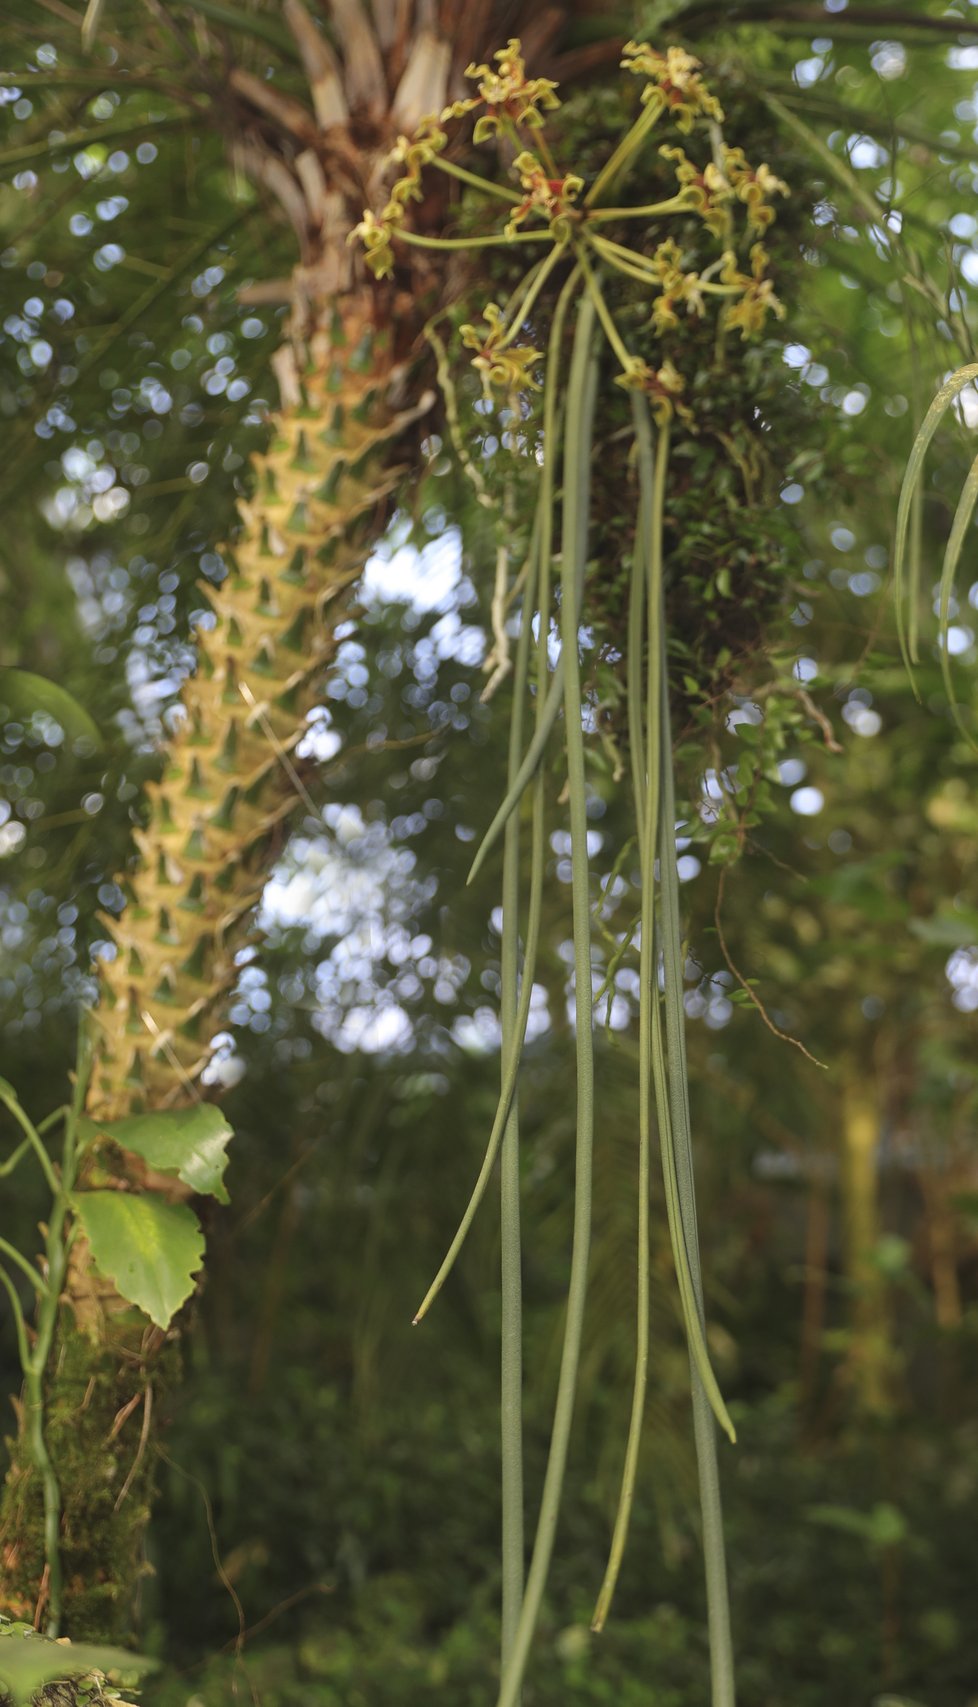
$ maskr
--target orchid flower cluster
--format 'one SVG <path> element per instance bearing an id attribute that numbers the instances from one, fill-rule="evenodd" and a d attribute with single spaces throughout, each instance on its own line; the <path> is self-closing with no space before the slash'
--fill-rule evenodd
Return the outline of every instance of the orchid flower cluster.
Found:
<path id="1" fill-rule="evenodd" d="M 611 271 L 645 285 L 651 298 L 649 325 L 660 336 L 677 330 L 681 315 L 703 317 L 710 295 L 720 300 L 720 334 L 738 330 L 744 339 L 762 333 L 770 317 L 783 318 L 785 310 L 775 293 L 763 237 L 776 215 L 774 203 L 788 188 L 765 163 L 752 167 L 741 148 L 727 146 L 722 135 L 723 109 L 702 79 L 700 62 L 681 47 L 656 50 L 647 43 L 626 43 L 621 68 L 643 80 L 639 114 L 589 188 L 579 173 L 559 170 L 545 134 L 547 117 L 561 105 L 552 79 L 528 77 L 518 38 L 494 55 L 494 65 L 469 65 L 465 75 L 476 84 L 475 93 L 426 118 L 412 137 L 399 137 L 389 162 L 402 169 L 379 216 L 368 210 L 350 238 L 362 242 L 368 266 L 378 279 L 394 276 L 396 240 L 436 250 L 546 244 L 545 256 L 531 267 L 508 304 L 487 303 L 480 326 L 464 325 L 460 332 L 490 401 L 501 392 L 517 414 L 521 395 L 539 388 L 534 374 L 543 358 L 537 349 L 519 338 L 548 278 L 561 261 L 577 266 L 619 365 L 618 384 L 647 393 L 655 419 L 663 425 L 675 415 L 691 418 L 681 399 L 686 384 L 671 359 L 655 367 L 628 350 L 601 288 L 601 276 Z M 423 199 L 423 173 L 436 168 L 510 206 L 503 228 L 486 236 L 439 238 L 413 230 L 409 206 Z M 610 206 L 610 197 L 658 122 L 670 123 L 684 137 L 706 128 L 712 157 L 700 166 L 676 143 L 663 143 L 658 152 L 675 170 L 676 190 L 658 203 Z M 720 247 L 717 257 L 701 271 L 694 270 L 681 242 L 669 234 L 651 252 L 613 240 L 607 227 L 631 220 L 651 221 L 686 214 L 695 214 Z M 445 156 L 450 138 L 445 126 L 475 116 L 474 144 L 504 140 L 515 153 L 509 170 L 519 187 L 510 189 L 466 169 Z M 751 243 L 746 261 L 738 259 L 736 217 L 740 209 Z"/>

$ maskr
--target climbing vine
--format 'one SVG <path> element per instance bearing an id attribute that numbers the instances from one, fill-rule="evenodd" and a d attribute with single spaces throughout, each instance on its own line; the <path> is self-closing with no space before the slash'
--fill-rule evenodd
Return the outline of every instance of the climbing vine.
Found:
<path id="1" fill-rule="evenodd" d="M 62 1560 L 62 1489 L 50 1448 L 47 1394 L 50 1365 L 71 1249 L 79 1239 L 87 1242 L 96 1273 L 123 1305 L 135 1306 L 163 1333 L 191 1294 L 203 1257 L 204 1243 L 199 1220 L 190 1205 L 126 1191 L 99 1166 L 97 1152 L 111 1146 L 135 1173 L 143 1163 L 170 1179 L 175 1187 L 227 1202 L 223 1179 L 230 1128 L 218 1110 L 204 1105 L 107 1122 L 92 1121 L 83 1114 L 93 1060 L 91 1025 L 82 1024 L 71 1102 L 34 1125 L 11 1085 L 0 1079 L 0 1102 L 25 1135 L 0 1168 L 0 1177 L 8 1176 L 23 1160 L 34 1159 L 50 1190 L 43 1265 L 38 1267 L 8 1240 L 0 1236 L 0 1280 L 10 1303 L 23 1377 L 25 1425 L 21 1436 L 22 1497 L 30 1502 L 41 1491 L 43 1565 L 37 1606 L 24 1608 L 51 1638 L 59 1635 L 64 1609 L 64 1576 Z M 38 1304 L 32 1331 L 6 1264 L 12 1264 L 29 1282 Z M 114 1511 L 124 1501 L 140 1468 L 143 1452 L 137 1452 L 125 1484 L 114 1492 Z M 62 1130 L 59 1163 L 51 1159 L 48 1135 Z M 147 1385 L 140 1396 L 148 1420 L 153 1390 Z"/>

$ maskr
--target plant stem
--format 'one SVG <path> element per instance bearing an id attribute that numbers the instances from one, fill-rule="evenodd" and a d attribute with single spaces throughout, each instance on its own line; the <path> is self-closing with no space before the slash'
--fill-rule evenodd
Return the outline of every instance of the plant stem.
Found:
<path id="1" fill-rule="evenodd" d="M 51 1112 L 38 1123 L 36 1128 L 39 1135 L 42 1135 L 70 1112 L 70 1105 L 62 1105 Z"/>
<path id="2" fill-rule="evenodd" d="M 497 184 L 442 157 L 437 157 L 430 163 L 447 174 L 477 189 L 484 194 L 489 194 L 515 205 L 522 201 L 520 195 Z"/>
<path id="3" fill-rule="evenodd" d="M 669 1103 L 677 1137 L 674 1155 L 682 1230 L 695 1297 L 698 1323 L 702 1332 L 704 1317 L 691 1142 L 688 1075 L 684 1036 L 683 975 L 675 837 L 675 809 L 668 685 L 663 639 L 661 739 L 663 759 L 662 819 L 660 837 L 664 998 L 668 1044 Z M 700 1366 L 691 1358 L 692 1407 L 700 1491 L 711 1663 L 711 1707 L 735 1707 L 735 1680 L 714 1414 L 716 1407 L 708 1393 Z"/>
<path id="4" fill-rule="evenodd" d="M 959 392 L 978 377 L 978 362 L 963 367 L 941 386 L 918 429 L 908 458 L 898 502 L 894 534 L 893 567 L 893 583 L 897 630 L 903 659 L 915 693 L 920 698 L 912 668 L 914 660 L 907 628 L 907 607 L 913 608 L 919 603 L 921 565 L 918 551 L 914 550 L 915 522 L 915 504 L 922 479 L 924 462 L 928 448 L 944 415 Z M 916 629 L 912 626 L 911 635 L 916 639 Z M 910 542 L 908 573 L 908 535 Z"/>
<path id="5" fill-rule="evenodd" d="M 588 240 L 599 256 L 603 260 L 623 276 L 631 278 L 644 285 L 661 285 L 661 281 L 657 280 L 645 269 L 638 265 L 633 266 L 614 253 L 608 251 L 603 240 L 595 234 L 589 233 Z"/>
<path id="6" fill-rule="evenodd" d="M 547 617 L 550 593 L 550 561 L 552 541 L 553 468 L 557 438 L 556 378 L 559 354 L 566 317 L 579 275 L 576 268 L 564 285 L 556 307 L 549 341 L 544 400 L 544 432 L 545 456 L 537 515 L 539 526 L 540 628 L 538 640 L 536 727 L 532 741 L 503 802 L 498 809 L 478 851 L 466 882 L 470 884 L 539 766 L 560 707 L 563 677 L 562 658 L 558 660 L 545 696 L 541 686 L 547 675 Z M 452 1269 L 490 1180 L 516 1085 L 529 1010 L 539 937 L 545 851 L 543 843 L 543 798 L 539 789 L 534 804 L 533 856 L 523 973 L 513 1048 L 509 1056 L 501 1094 L 483 1163 L 457 1232 L 443 1262 L 414 1318 L 415 1326 L 423 1319 Z"/>
<path id="7" fill-rule="evenodd" d="M 14 1246 L 4 1238 L 0 1236 L 0 1253 L 4 1254 L 21 1269 L 39 1296 L 43 1296 L 47 1289 L 46 1285 L 42 1277 L 26 1257 Z"/>
<path id="8" fill-rule="evenodd" d="M 34 1150 L 53 1196 L 59 1192 L 59 1182 L 53 1166 L 37 1130 L 15 1095 L 0 1083 L 0 1101 L 12 1115 L 26 1135 L 26 1141 Z"/>
<path id="9" fill-rule="evenodd" d="M 632 404 L 638 454 L 640 504 L 635 539 L 628 621 L 628 724 L 636 818 L 642 876 L 640 965 L 639 1108 L 636 1354 L 632 1402 L 622 1479 L 609 1557 L 590 1628 L 596 1633 L 603 1630 L 612 1602 L 627 1541 L 637 1475 L 647 1385 L 650 1333 L 650 1186 L 652 1058 L 651 1049 L 651 1004 L 659 1002 L 654 943 L 655 854 L 659 809 L 661 751 L 657 736 L 659 648 L 648 648 L 647 732 L 643 735 L 641 719 L 642 627 L 646 575 L 654 582 L 653 565 L 661 562 L 662 507 L 654 502 L 664 485 L 655 481 L 651 425 L 646 400 L 633 395 Z M 660 436 L 659 457 L 664 461 L 668 454 L 668 429 Z M 650 609 L 648 617 L 650 631 L 661 618 L 661 611 Z"/>
<path id="10" fill-rule="evenodd" d="M 25 1137 L 16 1147 L 7 1159 L 0 1167 L 0 1178 L 10 1175 L 15 1169 L 25 1154 L 33 1149 L 31 1140 Z"/>
<path id="11" fill-rule="evenodd" d="M 540 764 L 562 703 L 564 676 L 564 661 L 561 653 L 550 679 L 550 684 L 542 703 L 542 713 L 538 720 L 534 735 L 514 780 L 491 822 L 475 855 L 466 880 L 467 884 L 472 883 L 514 809 L 519 803 L 527 786 Z"/>
<path id="12" fill-rule="evenodd" d="M 514 1642 L 524 1585 L 524 1514 L 522 1399 L 522 1276 L 519 1119 L 514 1085 L 502 1138 L 500 1179 L 501 1377 L 500 1437 L 501 1441 L 501 1668 L 505 1670 Z M 519 1027 L 519 816 L 514 814 L 506 826 L 502 881 L 502 922 L 500 968 L 501 1077 L 504 1092 L 511 1060 L 519 1061 L 524 1033 Z M 515 659 L 508 755 L 508 780 L 511 784 L 518 770 L 522 748 L 524 703 L 527 690 L 532 609 L 539 566 L 539 518 L 535 519 L 531 544 L 528 578 Z M 502 531 L 511 525 L 511 518 L 503 518 Z M 523 994 L 529 996 L 525 971 Z"/>
<path id="13" fill-rule="evenodd" d="M 613 207 L 604 206 L 593 208 L 590 214 L 591 221 L 622 220 L 666 214 L 687 209 L 690 205 L 680 194 L 658 203 L 639 206 Z"/>
<path id="14" fill-rule="evenodd" d="M 583 253 L 578 256 L 589 294 L 593 301 L 606 336 L 622 369 L 627 370 L 632 359 L 619 333 L 596 278 Z"/>
<path id="15" fill-rule="evenodd" d="M 566 1465 L 583 1328 L 591 1229 L 594 1115 L 590 904 L 587 847 L 587 806 L 579 656 L 577 591 L 587 561 L 587 527 L 594 406 L 597 382 L 593 304 L 587 295 L 580 303 L 568 384 L 564 464 L 561 627 L 565 672 L 565 724 L 572 847 L 572 897 L 575 952 L 575 987 L 577 1114 L 574 1226 L 565 1328 L 551 1441 L 535 1540 L 517 1632 L 509 1663 L 502 1677 L 497 1707 L 515 1707 L 549 1572 Z"/>
<path id="16" fill-rule="evenodd" d="M 532 281 L 523 299 L 516 304 L 512 311 L 512 323 L 510 329 L 496 348 L 501 351 L 505 350 L 517 334 L 528 317 L 548 277 L 567 250 L 569 239 L 564 239 L 556 244 L 551 252 L 535 271 Z"/>
<path id="17" fill-rule="evenodd" d="M 18 1353 L 22 1368 L 26 1373 L 30 1357 L 27 1336 L 26 1324 L 21 1303 L 15 1287 L 5 1269 L 0 1266 L 0 1280 L 7 1292 L 10 1300 L 14 1320 L 18 1346 Z"/>
<path id="18" fill-rule="evenodd" d="M 553 242 L 549 231 L 518 232 L 508 236 L 502 233 L 484 236 L 473 236 L 462 238 L 433 238 L 400 227 L 393 236 L 414 246 L 442 251 L 508 247 L 516 244 L 546 241 Z"/>
<path id="19" fill-rule="evenodd" d="M 660 115 L 661 108 L 647 106 L 619 143 L 585 196 L 583 205 L 590 207 L 598 204 L 602 195 L 626 167 Z"/>
<path id="20" fill-rule="evenodd" d="M 44 1542 L 48 1581 L 48 1606 L 45 1631 L 50 1638 L 59 1636 L 63 1599 L 63 1580 L 60 1549 L 61 1491 L 45 1438 L 44 1381 L 56 1327 L 61 1292 L 67 1267 L 68 1246 L 65 1231 L 75 1181 L 78 1121 L 82 1113 L 91 1063 L 90 1049 L 83 1014 L 80 1028 L 73 1097 L 66 1116 L 62 1155 L 62 1179 L 55 1186 L 46 1239 L 47 1284 L 40 1303 L 35 1344 L 24 1365 L 28 1439 L 34 1463 L 41 1478 L 44 1510 Z"/>

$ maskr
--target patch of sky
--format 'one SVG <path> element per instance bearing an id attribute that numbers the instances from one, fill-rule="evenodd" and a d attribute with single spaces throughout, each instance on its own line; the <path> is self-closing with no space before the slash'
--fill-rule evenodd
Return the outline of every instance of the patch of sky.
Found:
<path id="1" fill-rule="evenodd" d="M 888 156 L 887 151 L 864 133 L 849 137 L 847 147 L 850 164 L 857 170 L 879 168 L 886 163 Z"/>
<path id="2" fill-rule="evenodd" d="M 824 796 L 821 790 L 811 785 L 805 785 L 794 790 L 790 797 L 789 802 L 791 808 L 796 814 L 807 817 L 816 815 L 821 812 L 824 805 Z"/>

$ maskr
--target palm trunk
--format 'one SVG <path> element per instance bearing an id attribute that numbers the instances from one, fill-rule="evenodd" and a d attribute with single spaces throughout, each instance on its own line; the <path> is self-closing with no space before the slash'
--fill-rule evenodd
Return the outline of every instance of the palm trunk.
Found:
<path id="1" fill-rule="evenodd" d="M 198 631 L 199 664 L 181 692 L 183 717 L 166 751 L 165 774 L 149 791 L 149 821 L 137 835 L 139 863 L 128 879 L 129 901 L 122 919 L 111 926 L 118 952 L 101 968 L 100 1041 L 87 1112 L 104 1121 L 193 1099 L 236 974 L 235 954 L 267 874 L 269 859 L 301 786 L 290 754 L 304 735 L 308 710 L 319 698 L 345 596 L 385 522 L 392 477 L 391 442 L 404 423 L 387 405 L 391 364 L 389 336 L 374 326 L 375 295 L 354 289 L 324 310 L 308 342 L 304 371 L 298 375 L 291 347 L 280 367 L 283 401 L 268 450 L 253 458 L 251 498 L 239 504 L 239 532 L 227 550 L 228 576 L 209 596 L 215 620 Z M 151 1431 L 177 1359 L 176 1343 L 146 1323 L 94 1270 L 82 1240 L 74 1246 L 46 1406 L 46 1436 L 62 1492 L 66 1626 L 73 1635 L 120 1639 L 130 1633 L 152 1487 Z M 0 1508 L 3 1610 L 31 1622 L 43 1615 L 45 1584 L 41 1489 L 25 1436 L 22 1422 Z M 133 1184 L 132 1162 L 108 1147 L 94 1159 L 102 1181 Z M 174 1194 L 173 1181 L 143 1178 L 138 1185 Z"/>

